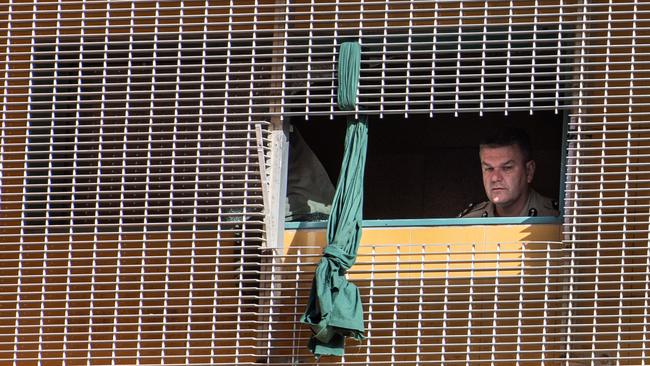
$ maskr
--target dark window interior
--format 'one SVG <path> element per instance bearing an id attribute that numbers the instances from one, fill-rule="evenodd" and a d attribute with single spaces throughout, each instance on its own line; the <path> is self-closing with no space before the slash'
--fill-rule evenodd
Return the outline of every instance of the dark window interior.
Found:
<path id="1" fill-rule="evenodd" d="M 369 134 L 364 197 L 364 219 L 404 219 L 456 217 L 468 204 L 486 200 L 483 188 L 478 153 L 478 144 L 482 136 L 499 125 L 516 126 L 526 129 L 530 136 L 533 147 L 533 156 L 537 165 L 533 186 L 539 193 L 555 199 L 559 198 L 563 138 L 562 134 L 563 114 L 552 111 L 537 111 L 532 115 L 527 112 L 511 112 L 508 116 L 502 113 L 462 114 L 457 118 L 452 115 L 414 116 L 389 115 L 381 119 L 375 116 L 369 117 Z M 344 117 L 338 117 L 333 120 L 326 116 L 292 122 L 322 162 L 334 184 L 337 179 L 342 157 L 346 123 Z"/>

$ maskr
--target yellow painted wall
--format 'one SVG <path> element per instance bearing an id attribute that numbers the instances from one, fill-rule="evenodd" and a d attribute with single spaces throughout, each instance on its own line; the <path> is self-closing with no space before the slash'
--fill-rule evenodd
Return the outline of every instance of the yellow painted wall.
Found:
<path id="1" fill-rule="evenodd" d="M 412 264 L 402 265 L 400 269 L 420 267 L 420 263 L 426 263 L 427 270 L 439 270 L 431 272 L 427 271 L 425 276 L 441 276 L 448 275 L 455 277 L 468 275 L 467 271 L 458 269 L 475 270 L 474 276 L 494 276 L 496 267 L 518 267 L 522 260 L 528 261 L 534 258 L 547 255 L 545 251 L 554 252 L 561 248 L 561 226 L 557 224 L 536 225 L 482 225 L 460 226 L 419 227 L 367 228 L 363 230 L 359 252 L 360 259 L 351 271 L 351 278 L 364 277 L 361 273 L 372 270 L 373 260 L 381 257 L 380 273 L 376 276 L 393 277 L 398 273 L 396 266 L 396 258 L 399 254 L 400 261 Z M 320 254 L 326 243 L 326 229 L 285 230 L 285 241 L 284 254 L 290 257 L 300 252 L 304 255 Z M 416 271 L 408 272 L 405 277 L 414 278 L 423 275 Z"/>
<path id="2" fill-rule="evenodd" d="M 561 229 L 559 224 L 536 224 L 534 225 L 482 225 L 460 226 L 410 227 L 364 228 L 361 241 L 361 246 L 369 244 L 420 244 L 443 243 L 475 243 L 479 245 L 492 245 L 498 243 L 531 242 L 538 241 L 561 241 Z M 296 245 L 325 245 L 326 235 L 325 229 L 298 229 L 296 230 L 285 230 L 284 242 L 285 246 L 285 253 L 290 253 L 292 247 Z"/>
<path id="3" fill-rule="evenodd" d="M 558 334 L 562 334 L 563 324 L 562 259 L 561 225 L 557 224 L 531 225 L 492 225 L 417 227 L 364 228 L 356 264 L 349 270 L 349 278 L 360 290 L 364 308 L 366 326 L 372 338 L 374 361 L 381 361 L 381 355 L 391 355 L 393 337 L 400 339 L 400 352 L 396 360 L 409 363 L 418 352 L 429 355 L 430 360 L 465 361 L 467 349 L 467 326 L 471 325 L 473 360 L 489 361 L 490 346 L 496 338 L 495 350 L 506 365 L 513 361 L 505 361 L 517 353 L 517 327 L 523 326 L 520 337 L 528 342 L 519 351 L 526 351 L 520 364 L 538 364 L 540 357 L 561 358 L 563 352 Z M 327 240 L 325 229 L 285 230 L 284 265 L 300 273 L 300 284 L 307 285 Z M 346 349 L 346 362 L 365 362 L 365 348 L 356 348 L 351 341 Z M 286 292 L 287 298 L 296 287 L 290 284 Z M 309 294 L 303 287 L 299 295 L 304 299 Z M 303 308 L 286 307 L 295 311 Z M 399 324 L 395 329 L 389 324 Z"/>

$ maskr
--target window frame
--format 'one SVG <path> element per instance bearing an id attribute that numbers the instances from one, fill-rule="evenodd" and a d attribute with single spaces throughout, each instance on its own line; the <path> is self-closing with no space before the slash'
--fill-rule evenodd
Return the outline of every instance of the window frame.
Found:
<path id="1" fill-rule="evenodd" d="M 569 110 L 563 108 L 562 113 L 562 128 L 561 157 L 559 173 L 558 209 L 559 216 L 538 216 L 532 217 L 528 216 L 506 217 L 468 218 L 453 217 L 447 218 L 396 219 L 377 219 L 363 220 L 363 227 L 371 228 L 384 227 L 415 227 L 438 226 L 463 226 L 486 225 L 513 225 L 546 224 L 561 224 L 564 220 L 565 192 L 567 164 Z M 319 221 L 297 221 L 291 222 L 285 221 L 284 226 L 284 230 L 309 229 L 324 229 L 328 225 L 326 220 Z M 476 174 L 480 174 L 479 170 Z"/>

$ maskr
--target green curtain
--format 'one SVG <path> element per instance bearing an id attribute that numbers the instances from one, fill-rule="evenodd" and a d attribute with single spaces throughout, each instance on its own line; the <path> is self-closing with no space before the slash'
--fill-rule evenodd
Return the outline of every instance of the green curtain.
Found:
<path id="1" fill-rule="evenodd" d="M 357 119 L 348 116 L 343 159 L 327 229 L 328 244 L 315 272 L 306 311 L 301 318 L 301 322 L 309 325 L 314 333 L 307 346 L 317 358 L 323 355 L 343 356 L 346 336 L 358 340 L 364 339 L 364 325 L 362 304 L 358 288 L 354 284 L 347 281 L 345 274 L 355 262 L 361 236 L 363 200 L 363 188 L 368 132 L 367 117 L 362 115 Z M 359 72 L 360 58 L 360 45 L 355 42 L 346 42 L 341 47 L 339 58 L 339 88 L 338 97 L 339 107 L 344 110 L 354 109 Z"/>

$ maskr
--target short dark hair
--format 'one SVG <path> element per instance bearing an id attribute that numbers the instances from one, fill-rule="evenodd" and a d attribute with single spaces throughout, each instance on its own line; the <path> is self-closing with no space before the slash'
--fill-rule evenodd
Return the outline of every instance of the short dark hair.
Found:
<path id="1" fill-rule="evenodd" d="M 532 160 L 532 149 L 529 136 L 523 129 L 511 127 L 503 128 L 496 131 L 490 135 L 483 138 L 479 145 L 480 148 L 484 147 L 495 148 L 515 145 L 519 146 L 524 158 L 524 162 Z"/>

